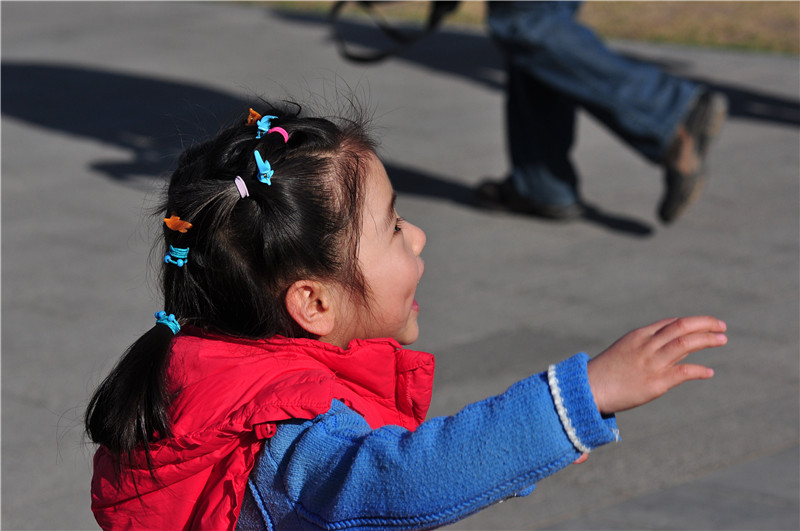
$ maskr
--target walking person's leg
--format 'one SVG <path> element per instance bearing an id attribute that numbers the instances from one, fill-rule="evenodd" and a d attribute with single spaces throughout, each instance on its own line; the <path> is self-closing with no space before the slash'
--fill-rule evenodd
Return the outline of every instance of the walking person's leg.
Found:
<path id="1" fill-rule="evenodd" d="M 549 94 L 543 101 L 529 101 L 548 93 L 557 94 L 566 105 L 581 105 L 644 157 L 665 167 L 667 189 L 659 212 L 664 221 L 672 221 L 697 194 L 702 185 L 704 172 L 703 161 L 708 143 L 717 131 L 725 113 L 724 97 L 708 93 L 695 83 L 667 74 L 654 66 L 629 60 L 612 52 L 589 30 L 574 20 L 579 2 L 491 2 L 489 9 L 489 26 L 493 36 L 507 56 L 509 68 L 507 117 L 512 168 L 509 184 L 504 185 L 505 197 L 517 195 L 540 207 L 548 205 L 564 206 L 566 195 L 557 191 L 577 179 L 569 159 L 574 115 L 568 124 L 551 122 L 519 127 L 513 121 L 560 114 L 557 109 L 542 111 L 548 102 L 559 106 L 558 99 Z M 478 192 L 481 197 L 492 191 L 490 184 L 484 184 Z M 535 149 L 532 144 L 543 141 L 548 148 Z M 568 142 L 562 136 L 568 129 L 570 133 Z M 577 186 L 572 194 L 577 201 Z"/>

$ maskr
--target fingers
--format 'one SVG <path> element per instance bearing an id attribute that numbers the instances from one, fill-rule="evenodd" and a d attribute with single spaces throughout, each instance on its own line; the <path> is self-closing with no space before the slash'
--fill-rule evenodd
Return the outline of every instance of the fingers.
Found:
<path id="1" fill-rule="evenodd" d="M 639 406 L 661 396 L 670 389 L 687 381 L 711 378 L 714 373 L 710 368 L 700 365 L 680 362 L 691 353 L 708 348 L 718 347 L 727 344 L 726 323 L 712 316 L 694 316 L 664 319 L 628 333 L 589 362 L 587 369 L 590 385 L 599 409 L 603 413 L 619 412 Z"/>
<path id="2" fill-rule="evenodd" d="M 650 326 L 655 327 L 660 324 L 663 325 L 653 335 L 675 336 L 694 332 L 703 331 L 724 332 L 727 327 L 724 322 L 712 316 L 692 316 L 688 317 L 664 319 Z"/>
<path id="3" fill-rule="evenodd" d="M 723 321 L 711 316 L 695 316 L 676 319 L 659 321 L 659 323 L 654 323 L 654 327 L 661 323 L 666 323 L 654 333 L 653 338 L 660 342 L 661 346 L 665 345 L 677 339 L 699 333 L 708 333 L 721 334 L 726 331 L 727 326 Z"/>
<path id="4" fill-rule="evenodd" d="M 710 379 L 714 374 L 713 369 L 701 365 L 691 364 L 682 364 L 674 366 L 669 375 L 669 379 L 667 383 L 669 389 L 688 381 L 695 380 Z"/>
<path id="5" fill-rule="evenodd" d="M 649 327 L 656 330 L 650 340 L 653 348 L 653 353 L 658 355 L 666 366 L 673 366 L 681 361 L 690 354 L 704 349 L 724 346 L 727 342 L 727 337 L 724 333 L 727 328 L 726 323 L 712 316 L 693 316 L 689 317 L 665 319 L 653 324 Z M 679 381 L 673 385 L 692 379 L 708 378 L 714 372 L 704 367 L 686 365 L 677 367 Z M 689 371 L 686 375 L 682 371 Z"/>
<path id="6" fill-rule="evenodd" d="M 703 332 L 681 336 L 664 345 L 661 350 L 672 363 L 676 363 L 683 359 L 690 354 L 708 348 L 713 348 L 722 346 L 727 343 L 727 336 L 721 333 Z"/>
<path id="7" fill-rule="evenodd" d="M 581 464 L 587 461 L 589 457 L 589 454 L 587 453 L 583 453 L 578 459 L 574 461 L 574 464 Z"/>
<path id="8" fill-rule="evenodd" d="M 661 332 L 664 328 L 673 323 L 677 321 L 680 318 L 665 318 L 639 329 L 643 332 L 653 336 Z"/>

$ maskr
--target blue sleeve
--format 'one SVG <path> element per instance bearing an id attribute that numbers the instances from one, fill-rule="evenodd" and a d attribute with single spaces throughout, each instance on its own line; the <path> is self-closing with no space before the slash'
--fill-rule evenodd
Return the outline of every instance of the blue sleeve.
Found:
<path id="1" fill-rule="evenodd" d="M 601 417 L 593 401 L 586 375 L 587 355 L 579 354 L 541 373 L 518 382 L 502 394 L 470 405 L 454 416 L 429 419 L 412 432 L 396 426 L 386 426 L 372 431 L 362 417 L 336 400 L 328 412 L 311 421 L 299 421 L 280 425 L 275 436 L 267 443 L 252 474 L 239 525 L 260 523 L 263 529 L 421 529 L 441 526 L 458 520 L 509 496 L 529 494 L 536 482 L 573 462 L 581 453 L 618 438 L 614 418 Z"/>

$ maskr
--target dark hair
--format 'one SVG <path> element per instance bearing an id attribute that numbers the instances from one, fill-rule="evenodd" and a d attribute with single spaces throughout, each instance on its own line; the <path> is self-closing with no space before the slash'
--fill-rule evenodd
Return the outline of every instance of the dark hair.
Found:
<path id="1" fill-rule="evenodd" d="M 164 227 L 161 275 L 165 312 L 174 314 L 183 326 L 192 325 L 212 332 L 246 338 L 263 338 L 275 335 L 310 337 L 286 311 L 284 300 L 288 288 L 296 281 L 305 278 L 337 282 L 362 304 L 368 293 L 357 260 L 363 198 L 363 175 L 368 157 L 376 148 L 366 131 L 365 120 L 302 117 L 299 105 L 292 109 L 270 106 L 261 113 L 277 116 L 270 125 L 282 127 L 289 134 L 287 142 L 279 133 L 265 134 L 256 140 L 257 127 L 246 124 L 247 114 L 213 139 L 182 152 L 158 212 L 192 223 L 192 227 L 184 233 Z M 149 462 L 149 443 L 170 434 L 165 376 L 172 333 L 167 326 L 157 324 L 133 344 L 92 396 L 86 412 L 85 427 L 91 441 L 105 445 L 116 457 L 129 453 L 142 442 Z M 169 246 L 189 248 L 188 260 L 181 267 L 163 262 Z M 274 171 L 270 186 L 257 180 L 256 149 Z M 244 180 L 250 196 L 242 199 L 233 179 L 239 176 Z"/>

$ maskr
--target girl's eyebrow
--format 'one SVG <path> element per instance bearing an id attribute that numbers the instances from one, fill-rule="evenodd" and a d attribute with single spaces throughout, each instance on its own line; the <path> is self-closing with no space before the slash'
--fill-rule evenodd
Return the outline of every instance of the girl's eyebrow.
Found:
<path id="1" fill-rule="evenodd" d="M 395 224 L 396 220 L 395 208 L 395 204 L 397 196 L 396 192 L 393 191 L 391 200 L 389 204 L 386 219 L 386 226 L 390 227 Z"/>

